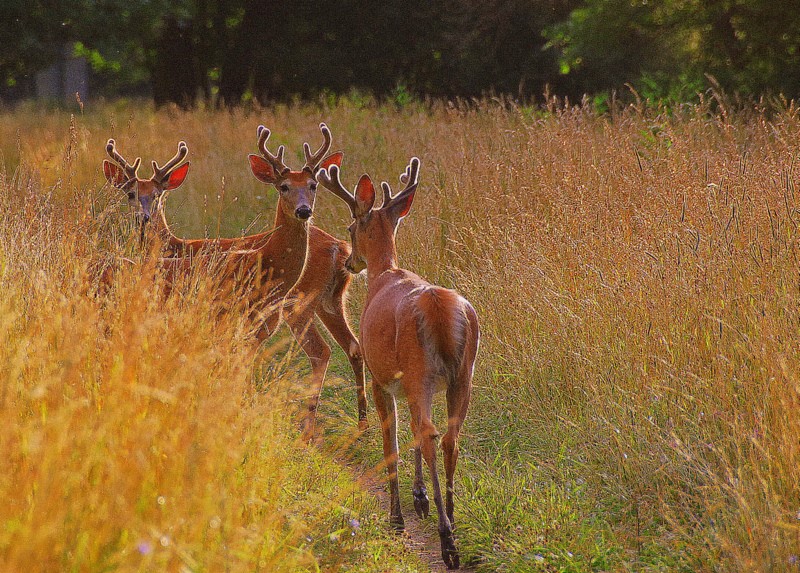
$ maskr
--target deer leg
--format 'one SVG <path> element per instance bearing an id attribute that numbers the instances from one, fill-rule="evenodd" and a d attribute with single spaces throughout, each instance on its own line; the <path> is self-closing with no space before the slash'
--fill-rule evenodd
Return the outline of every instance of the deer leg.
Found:
<path id="1" fill-rule="evenodd" d="M 303 423 L 302 439 L 309 441 L 313 438 L 316 414 L 320 396 L 331 353 L 330 348 L 324 340 L 313 321 L 313 313 L 307 310 L 301 314 L 288 313 L 286 320 L 294 336 L 309 359 L 312 370 L 310 384 L 311 388 L 306 403 L 306 411 Z"/>
<path id="2" fill-rule="evenodd" d="M 418 516 L 423 519 L 428 517 L 430 505 L 424 481 L 422 466 L 422 455 L 419 440 L 419 416 L 412 412 L 411 421 L 412 432 L 415 441 L 413 449 L 415 468 L 415 475 L 412 490 L 414 501 L 414 507 Z"/>
<path id="3" fill-rule="evenodd" d="M 260 304 L 251 311 L 251 321 L 255 322 L 261 321 L 256 333 L 257 338 L 260 344 L 271 337 L 277 330 L 283 317 L 282 304 L 283 306 L 283 298 L 274 299 L 274 298 L 263 304 Z"/>
<path id="4" fill-rule="evenodd" d="M 364 362 L 360 345 L 349 326 L 344 311 L 341 298 L 332 313 L 321 308 L 317 308 L 317 315 L 341 348 L 345 351 L 354 373 L 356 385 L 358 410 L 358 424 L 360 431 L 368 428 L 367 417 L 367 404 L 365 386 L 365 375 Z"/>
<path id="5" fill-rule="evenodd" d="M 431 406 L 427 403 L 424 410 L 419 410 L 420 420 L 418 431 L 418 439 L 422 455 L 428 466 L 431 476 L 431 480 L 438 517 L 438 529 L 441 545 L 442 558 L 448 569 L 457 569 L 459 565 L 459 555 L 456 547 L 451 523 L 446 513 L 438 477 L 436 455 L 436 440 L 438 433 L 431 420 Z M 413 410 L 421 405 L 409 404 L 412 408 L 412 418 L 415 414 Z"/>
<path id="6" fill-rule="evenodd" d="M 397 440 L 397 419 L 396 404 L 394 396 L 382 390 L 377 384 L 373 383 L 373 397 L 380 420 L 381 426 L 384 456 L 384 461 L 386 465 L 390 497 L 390 525 L 398 532 L 404 530 L 404 522 L 400 505 L 398 476 L 397 472 L 399 452 Z"/>
<path id="7" fill-rule="evenodd" d="M 281 313 L 277 310 L 268 314 L 262 322 L 261 327 L 257 330 L 256 335 L 257 339 L 260 343 L 266 340 L 274 334 L 279 325 L 281 317 Z"/>
<path id="8" fill-rule="evenodd" d="M 447 392 L 448 430 L 442 438 L 441 444 L 444 459 L 446 483 L 446 512 L 452 526 L 454 526 L 453 502 L 454 490 L 454 476 L 459 453 L 458 440 L 462 424 L 466 416 L 471 394 L 471 370 L 467 379 L 458 380 Z"/>

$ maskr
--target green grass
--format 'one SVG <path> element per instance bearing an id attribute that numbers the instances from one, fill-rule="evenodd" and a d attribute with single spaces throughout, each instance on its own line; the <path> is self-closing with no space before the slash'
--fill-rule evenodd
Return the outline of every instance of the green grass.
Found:
<path id="1" fill-rule="evenodd" d="M 351 187 L 363 171 L 394 183 L 412 155 L 422 158 L 421 183 L 411 214 L 400 224 L 398 246 L 401 265 L 465 295 L 479 311 L 483 336 L 456 479 L 456 524 L 463 559 L 479 571 L 792 571 L 800 553 L 797 514 L 800 502 L 798 291 L 797 133 L 800 127 L 795 111 L 745 109 L 723 115 L 702 104 L 669 114 L 628 108 L 601 117 L 588 110 L 551 105 L 543 114 L 486 101 L 469 107 L 440 104 L 403 108 L 351 104 L 345 100 L 323 106 L 301 105 L 237 112 L 153 110 L 146 106 L 87 106 L 84 116 L 28 109 L 2 115 L 0 152 L 7 168 L 0 184 L 0 267 L 6 371 L 3 375 L 4 461 L 0 491 L 9 502 L 0 517 L 0 556 L 13 568 L 43 567 L 123 570 L 185 565 L 194 570 L 254 570 L 262 557 L 291 570 L 425 570 L 387 529 L 387 516 L 354 484 L 344 459 L 358 472 L 381 463 L 380 435 L 373 408 L 368 433 L 355 440 L 355 396 L 349 364 L 336 347 L 320 409 L 326 439 L 319 449 L 298 448 L 289 418 L 307 364 L 300 355 L 283 360 L 285 347 L 262 349 L 258 362 L 246 353 L 246 328 L 235 315 L 214 327 L 205 297 L 174 297 L 165 305 L 154 304 L 147 280 L 129 275 L 116 298 L 95 300 L 82 293 L 83 271 L 99 253 L 135 254 L 125 211 L 114 193 L 103 189 L 100 170 L 105 140 L 113 135 L 125 154 L 164 161 L 180 138 L 188 141 L 192 166 L 187 184 L 170 197 L 167 216 L 182 236 L 232 235 L 269 226 L 275 196 L 247 173 L 246 154 L 255 150 L 255 127 L 264 122 L 296 161 L 303 141 L 317 142 L 320 120 L 332 127 L 335 148 L 345 149 L 342 180 Z M 317 224 L 343 238 L 349 222 L 345 205 L 323 192 L 314 211 Z M 401 502 L 409 514 L 412 464 L 406 407 L 401 403 Z M 208 455 L 200 473 L 186 472 L 184 436 L 195 436 Z M 187 544 L 162 550 L 155 532 L 171 526 L 185 535 Z M 121 483 L 126 511 L 103 503 L 95 493 Z M 355 327 L 366 287 L 356 278 L 349 300 Z M 155 464 L 160 435 L 171 436 L 169 463 Z M 45 483 L 33 473 L 35 453 L 55 476 Z M 149 356 L 119 374 L 115 356 Z M 146 560 L 132 560 L 142 539 L 155 548 Z M 138 451 L 155 470 L 130 472 Z M 44 483 L 69 484 L 69 504 Z M 158 496 L 182 502 L 165 518 Z M 126 385 L 130 380 L 155 392 L 142 397 Z M 192 349 L 189 371 L 174 348 Z M 230 427 L 237 428 L 234 452 L 223 438 Z M 190 379 L 179 402 L 162 404 Z M 134 454 L 106 456 L 118 442 Z M 443 423 L 443 400 L 437 399 L 436 418 Z M 146 332 L 130 326 L 146 315 Z M 435 519 L 424 526 L 435 540 Z"/>

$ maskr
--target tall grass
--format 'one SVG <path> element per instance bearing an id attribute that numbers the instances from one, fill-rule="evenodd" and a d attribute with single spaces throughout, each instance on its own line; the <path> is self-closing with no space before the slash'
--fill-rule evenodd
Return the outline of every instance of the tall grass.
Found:
<path id="1" fill-rule="evenodd" d="M 744 570 L 787 568 L 798 559 L 798 460 L 798 215 L 795 190 L 797 111 L 720 113 L 703 104 L 672 115 L 629 108 L 602 119 L 584 108 L 560 108 L 531 122 L 514 113 L 487 112 L 497 123 L 492 131 L 467 122 L 461 140 L 466 149 L 443 148 L 441 188 L 451 213 L 449 249 L 456 255 L 452 281 L 480 308 L 487 339 L 470 427 L 481 448 L 505 459 L 477 462 L 479 480 L 466 479 L 469 511 L 465 528 L 481 554 L 491 542 L 487 570 L 506 561 L 567 569 L 647 568 Z"/>
<path id="2" fill-rule="evenodd" d="M 0 570 L 11 571 L 304 571 L 348 569 L 357 561 L 364 570 L 381 570 L 387 566 L 419 571 L 419 562 L 385 532 L 377 519 L 378 504 L 355 484 L 352 476 L 332 461 L 296 442 L 291 403 L 303 390 L 290 355 L 280 358 L 285 340 L 257 350 L 250 327 L 238 313 L 219 314 L 208 277 L 199 276 L 166 299 L 155 268 L 139 250 L 125 213 L 116 208 L 119 196 L 97 184 L 103 130 L 92 131 L 79 120 L 54 114 L 36 129 L 20 134 L 16 165 L 0 174 L 0 427 Z M 97 287 L 97 266 L 124 254 L 131 256 L 135 264 L 120 266 L 108 293 Z M 3 119 L 3 125 L 29 122 L 28 114 Z"/>
<path id="3" fill-rule="evenodd" d="M 284 419 L 291 388 L 278 381 L 304 365 L 302 358 L 263 377 L 239 316 L 212 322 L 210 296 L 153 298 L 151 280 L 131 271 L 107 298 L 82 294 L 84 271 L 96 253 L 134 254 L 113 195 L 100 191 L 103 142 L 113 135 L 126 156 L 170 157 L 179 138 L 187 141 L 193 163 L 186 185 L 169 197 L 168 217 L 182 236 L 231 235 L 267 227 L 275 197 L 247 174 L 246 154 L 255 150 L 255 127 L 264 122 L 297 162 L 302 141 L 316 142 L 319 120 L 331 126 L 335 148 L 345 149 L 342 179 L 351 186 L 362 172 L 394 182 L 413 154 L 422 158 L 421 184 L 411 215 L 401 223 L 398 249 L 403 266 L 468 296 L 482 319 L 483 339 L 457 476 L 456 522 L 458 542 L 479 571 L 705 570 L 742 571 L 791 569 L 800 556 L 798 475 L 798 310 L 797 203 L 798 111 L 793 105 L 731 110 L 722 97 L 695 106 L 665 110 L 628 107 L 600 117 L 587 106 L 550 105 L 534 110 L 499 102 L 395 108 L 341 102 L 222 113 L 104 106 L 70 120 L 68 113 L 21 111 L 0 121 L 0 145 L 7 169 L 0 188 L 2 200 L 3 371 L 3 495 L 11 501 L 1 518 L 0 549 L 15 565 L 42 554 L 53 564 L 107 563 L 111 569 L 200 561 L 198 568 L 291 555 L 285 566 L 368 569 L 367 561 L 337 562 L 333 544 L 303 543 L 349 521 L 336 509 L 306 515 L 297 471 L 320 489 L 340 489 L 323 454 L 312 450 L 314 470 L 286 462 L 298 454 Z M 341 355 L 319 410 L 331 436 L 351 432 L 356 400 Z M 346 206 L 321 193 L 314 213 L 318 224 L 342 238 L 348 222 Z M 380 463 L 380 433 L 373 430 L 352 445 L 350 452 L 368 466 Z M 368 499 L 347 509 L 366 524 L 374 511 Z M 378 539 L 375 551 L 353 548 L 386 559 L 397 547 Z M 353 287 L 352 314 L 357 318 L 365 288 Z M 410 478 L 406 474 L 400 488 L 408 497 Z"/>

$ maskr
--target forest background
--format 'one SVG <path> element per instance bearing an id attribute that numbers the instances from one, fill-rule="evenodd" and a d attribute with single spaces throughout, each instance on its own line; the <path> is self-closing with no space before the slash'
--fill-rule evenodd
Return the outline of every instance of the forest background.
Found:
<path id="1" fill-rule="evenodd" d="M 186 107 L 201 103 L 223 106 L 318 98 L 320 94 L 360 94 L 393 99 L 401 104 L 415 97 L 467 98 L 484 95 L 505 94 L 529 101 L 550 93 L 576 100 L 589 93 L 594 104 L 604 106 L 609 99 L 637 94 L 646 99 L 693 101 L 707 88 L 745 96 L 778 95 L 797 97 L 800 86 L 800 12 L 796 1 L 786 3 L 763 0 L 414 0 L 375 2 L 344 0 L 337 2 L 265 2 L 257 0 L 5 0 L 0 7 L 0 101 L 11 101 L 31 94 L 37 72 L 62 57 L 65 48 L 87 59 L 92 69 L 92 96 L 152 96 L 158 105 L 173 102 Z"/>

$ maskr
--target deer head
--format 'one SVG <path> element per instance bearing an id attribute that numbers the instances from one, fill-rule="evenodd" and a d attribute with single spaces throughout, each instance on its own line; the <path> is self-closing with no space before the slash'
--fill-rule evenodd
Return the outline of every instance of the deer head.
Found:
<path id="1" fill-rule="evenodd" d="M 390 186 L 386 181 L 381 184 L 383 192 L 383 205 L 379 208 L 374 208 L 376 194 L 372 179 L 366 174 L 362 175 L 352 195 L 341 183 L 338 165 L 333 165 L 326 169 L 321 169 L 318 174 L 318 179 L 323 186 L 345 202 L 350 209 L 353 220 L 348 229 L 351 236 L 352 251 L 345 265 L 351 273 L 359 273 L 367 267 L 367 253 L 368 245 L 376 241 L 388 241 L 393 249 L 395 236 L 400 220 L 407 215 L 410 211 L 418 184 L 420 161 L 414 156 L 399 180 L 406 186 L 394 196 Z"/>
<path id="2" fill-rule="evenodd" d="M 163 194 L 180 186 L 186 178 L 190 164 L 189 162 L 180 164 L 188 154 L 188 148 L 185 142 L 179 142 L 177 152 L 163 167 L 159 167 L 156 161 L 152 161 L 153 175 L 150 179 L 140 179 L 137 173 L 142 160 L 138 156 L 132 165 L 117 151 L 114 139 L 109 139 L 106 146 L 107 153 L 113 161 L 103 160 L 103 172 L 109 184 L 125 192 L 129 204 L 134 211 L 144 230 L 144 224 L 149 222 L 155 212 L 159 207 Z"/>
<path id="3" fill-rule="evenodd" d="M 326 156 L 331 146 L 332 139 L 330 131 L 323 122 L 320 126 L 324 141 L 317 151 L 312 154 L 308 143 L 303 144 L 306 163 L 300 171 L 293 171 L 284 162 L 284 145 L 279 146 L 274 156 L 267 148 L 266 143 L 271 131 L 262 125 L 257 130 L 259 154 L 250 154 L 249 159 L 252 172 L 259 181 L 274 185 L 279 192 L 279 200 L 278 209 L 282 211 L 284 216 L 302 221 L 306 221 L 312 216 L 317 188 L 317 173 L 319 169 L 341 164 L 343 153 L 337 152 Z"/>

